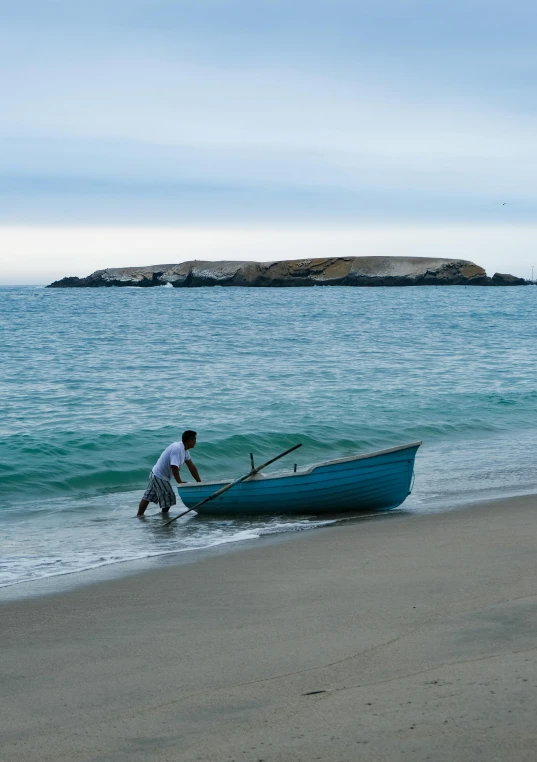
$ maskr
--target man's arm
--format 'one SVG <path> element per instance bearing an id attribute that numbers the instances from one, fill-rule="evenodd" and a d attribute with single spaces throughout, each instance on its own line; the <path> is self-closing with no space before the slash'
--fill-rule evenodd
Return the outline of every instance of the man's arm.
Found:
<path id="1" fill-rule="evenodd" d="M 179 467 L 175 465 L 171 465 L 171 470 L 174 477 L 177 483 L 183 483 L 180 477 Z"/>
<path id="2" fill-rule="evenodd" d="M 197 469 L 192 460 L 186 460 L 185 462 L 190 472 L 194 478 L 197 482 L 201 482 L 201 478 L 200 477 Z"/>

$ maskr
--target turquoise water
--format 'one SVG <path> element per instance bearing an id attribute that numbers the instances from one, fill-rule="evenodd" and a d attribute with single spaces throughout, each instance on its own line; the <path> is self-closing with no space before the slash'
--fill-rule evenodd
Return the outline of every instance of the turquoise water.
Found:
<path id="1" fill-rule="evenodd" d="M 474 287 L 257 289 L 96 289 L 50 290 L 34 287 L 0 288 L 2 351 L 0 438 L 0 586 L 133 559 L 175 553 L 279 531 L 298 530 L 320 524 L 310 520 L 220 521 L 190 517 L 177 523 L 177 532 L 163 532 L 159 518 L 142 522 L 132 519 L 150 470 L 161 451 L 187 427 L 198 431 L 198 447 L 192 453 L 203 479 L 235 478 L 249 469 L 249 451 L 261 462 L 300 441 L 304 445 L 291 460 L 301 464 L 423 440 L 416 464 L 416 488 L 404 507 L 413 511 L 433 511 L 480 498 L 537 491 L 535 456 L 537 429 L 536 288 L 478 288 Z"/>

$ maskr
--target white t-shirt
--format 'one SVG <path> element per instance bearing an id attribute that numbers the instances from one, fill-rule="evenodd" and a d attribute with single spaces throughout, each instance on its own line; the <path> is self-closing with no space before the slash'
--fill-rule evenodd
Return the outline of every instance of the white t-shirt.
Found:
<path id="1" fill-rule="evenodd" d="M 185 448 L 183 442 L 174 442 L 162 453 L 151 472 L 158 478 L 170 481 L 172 476 L 171 466 L 173 465 L 179 468 L 187 461 L 191 459 L 189 452 Z"/>

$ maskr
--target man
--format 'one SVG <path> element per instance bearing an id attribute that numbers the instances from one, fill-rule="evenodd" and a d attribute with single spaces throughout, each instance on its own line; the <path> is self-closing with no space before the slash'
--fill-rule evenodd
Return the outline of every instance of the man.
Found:
<path id="1" fill-rule="evenodd" d="M 197 483 L 201 481 L 198 471 L 191 459 L 189 450 L 196 446 L 196 431 L 187 430 L 182 435 L 182 441 L 173 443 L 161 454 L 150 475 L 148 486 L 139 505 L 137 516 L 143 516 L 149 502 L 158 503 L 163 513 L 167 513 L 172 505 L 176 505 L 176 498 L 170 482 L 172 474 L 178 484 L 183 483 L 180 477 L 180 467 L 185 463 Z"/>

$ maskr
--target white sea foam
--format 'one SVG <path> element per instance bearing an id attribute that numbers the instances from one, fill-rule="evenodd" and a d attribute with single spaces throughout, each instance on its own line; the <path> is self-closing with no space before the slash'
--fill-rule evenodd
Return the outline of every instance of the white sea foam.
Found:
<path id="1" fill-rule="evenodd" d="M 313 529 L 334 522 L 328 521 L 259 521 L 256 525 L 230 532 L 224 531 L 222 522 L 219 527 L 211 524 L 197 537 L 187 534 L 186 538 L 182 535 L 188 528 L 189 521 L 185 520 L 180 526 L 180 532 L 173 533 L 178 540 L 171 542 L 176 546 L 152 550 L 146 549 L 142 551 L 128 543 L 124 543 L 121 554 L 116 553 L 104 554 L 98 551 L 94 553 L 88 552 L 87 548 L 77 548 L 77 552 L 60 556 L 5 558 L 0 567 L 0 588 L 27 582 L 68 575 L 114 565 L 136 561 L 210 549 L 218 546 L 256 540 L 263 536 L 286 532 Z M 146 522 L 135 522 L 135 528 L 144 531 Z M 156 516 L 158 531 L 163 529 L 161 518 Z M 118 529 L 116 524 L 114 531 Z"/>

